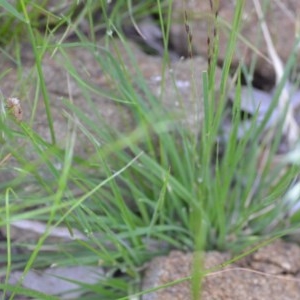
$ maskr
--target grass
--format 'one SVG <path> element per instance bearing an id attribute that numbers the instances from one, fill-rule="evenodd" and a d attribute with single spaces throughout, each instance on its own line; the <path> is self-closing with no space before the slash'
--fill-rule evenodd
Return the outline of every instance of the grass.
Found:
<path id="1" fill-rule="evenodd" d="M 162 71 L 162 94 L 168 67 L 167 43 L 170 27 L 170 9 L 172 1 L 159 1 L 154 5 L 149 1 L 117 4 L 108 15 L 106 1 L 100 1 L 103 17 L 97 25 L 92 17 L 99 7 L 89 0 L 80 14 L 73 5 L 62 18 L 50 12 L 43 6 L 22 0 L 16 10 L 2 0 L 1 5 L 7 26 L 3 27 L 2 53 L 7 54 L 13 46 L 16 50 L 9 56 L 19 64 L 19 73 L 23 72 L 23 63 L 19 60 L 22 40 L 29 41 L 34 50 L 36 80 L 26 82 L 35 98 L 24 99 L 29 107 L 33 107 L 31 120 L 35 121 L 35 106 L 43 98 L 51 140 L 46 141 L 34 131 L 29 121 L 15 122 L 7 111 L 2 110 L 1 123 L 0 175 L 5 181 L 0 182 L 1 207 L 0 212 L 0 225 L 6 228 L 7 239 L 1 242 L 0 249 L 7 252 L 6 259 L 2 259 L 1 275 L 7 279 L 0 286 L 12 299 L 17 295 L 31 296 L 40 299 L 57 299 L 51 296 L 35 292 L 29 289 L 8 285 L 8 277 L 13 270 L 22 269 L 24 276 L 30 269 L 52 265 L 102 265 L 107 272 L 97 285 L 82 287 L 96 299 L 127 299 L 140 292 L 141 270 L 143 265 L 156 255 L 166 254 L 172 249 L 195 251 L 195 266 L 202 263 L 202 250 L 215 249 L 232 251 L 238 259 L 275 238 L 282 236 L 299 226 L 297 214 L 287 219 L 289 207 L 282 199 L 299 171 L 296 165 L 286 169 L 279 182 L 276 175 L 287 165 L 283 162 L 272 171 L 271 163 L 277 149 L 281 134 L 279 125 L 278 134 L 272 143 L 264 146 L 271 151 L 259 174 L 257 170 L 258 159 L 262 156 L 261 138 L 264 127 L 255 125 L 255 117 L 250 130 L 239 140 L 238 131 L 243 121 L 240 112 L 240 81 L 236 89 L 236 100 L 231 111 L 232 125 L 226 144 L 216 143 L 225 113 L 226 93 L 231 61 L 239 30 L 242 1 L 237 7 L 222 74 L 219 104 L 215 111 L 215 71 L 218 50 L 217 43 L 212 61 L 211 73 L 204 72 L 202 78 L 194 78 L 195 101 L 200 101 L 197 97 L 197 86 L 202 82 L 204 119 L 199 125 L 201 132 L 200 137 L 188 131 L 161 105 L 160 98 L 153 95 L 142 75 L 131 48 L 121 33 L 120 26 L 123 19 L 135 20 L 151 9 L 156 12 L 162 30 L 165 49 Z M 41 64 L 45 52 L 58 53 L 64 57 L 63 65 L 68 76 L 74 79 L 85 98 L 86 106 L 94 109 L 93 119 L 66 97 L 64 102 L 69 128 L 65 150 L 59 147 L 54 128 L 50 96 Z M 129 109 L 137 125 L 131 133 L 118 132 L 105 123 L 95 108 L 92 99 L 96 96 L 105 96 Z M 114 89 L 105 91 L 85 80 L 75 69 L 68 50 L 73 47 L 81 47 L 92 53 Z M 21 242 L 12 240 L 10 223 L 22 219 L 37 220 L 47 224 L 45 232 L 36 240 Z M 43 250 L 53 227 L 66 226 L 71 234 L 77 228 L 87 236 L 86 240 L 75 240 L 66 244 L 56 243 L 60 251 L 48 252 Z M 73 151 L 80 132 L 91 145 L 89 157 L 80 157 Z M 205 274 L 195 267 L 192 276 L 181 280 L 192 280 L 195 300 L 200 292 L 199 282 Z M 106 29 L 106 46 L 101 48 L 96 45 L 95 30 Z M 77 38 L 73 43 L 62 38 L 57 43 L 54 38 L 57 32 L 73 32 Z M 110 33 L 121 39 L 128 58 L 125 62 Z M 86 35 L 77 25 L 82 19 L 87 19 L 91 29 Z M 46 25 L 44 31 L 36 25 L 42 15 Z M 21 30 L 11 33 L 9 24 L 13 24 Z M 290 60 L 285 71 L 287 77 L 293 64 Z M 135 76 L 125 67 L 125 63 L 135 69 Z M 1 70 L 0 78 L 5 76 L 9 70 Z M 14 254 L 14 248 L 19 249 L 19 254 Z M 150 242 L 157 246 L 151 248 Z"/>

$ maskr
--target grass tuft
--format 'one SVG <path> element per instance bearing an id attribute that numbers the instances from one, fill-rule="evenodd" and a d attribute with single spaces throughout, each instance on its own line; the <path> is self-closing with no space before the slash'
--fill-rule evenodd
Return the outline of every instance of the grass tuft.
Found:
<path id="1" fill-rule="evenodd" d="M 15 287 L 9 284 L 8 278 L 15 269 L 23 269 L 23 279 L 30 269 L 52 265 L 102 265 L 106 273 L 96 286 L 82 284 L 89 297 L 112 299 L 131 299 L 151 291 L 140 291 L 141 269 L 154 256 L 166 254 L 172 249 L 195 252 L 193 275 L 158 288 L 162 288 L 187 280 L 192 282 L 193 299 L 198 299 L 201 292 L 200 281 L 212 270 L 203 270 L 203 252 L 210 249 L 229 250 L 236 255 L 228 264 L 245 256 L 273 240 L 290 232 L 300 224 L 299 212 L 291 214 L 286 194 L 299 172 L 298 166 L 289 160 L 274 164 L 281 139 L 284 121 L 277 125 L 274 138 L 264 142 L 266 124 L 276 106 L 276 100 L 271 106 L 262 123 L 258 123 L 258 112 L 249 122 L 248 129 L 241 132 L 246 127 L 241 112 L 242 91 L 239 69 L 237 73 L 237 83 L 233 92 L 235 100 L 228 109 L 228 86 L 231 63 L 239 34 L 243 1 L 237 3 L 222 72 L 219 95 L 216 94 L 217 79 L 218 35 L 215 30 L 210 52 L 209 70 L 203 72 L 202 78 L 193 78 L 194 100 L 204 112 L 204 119 L 199 121 L 199 136 L 192 133 L 175 119 L 173 115 L 161 104 L 169 66 L 168 46 L 170 30 L 172 1 L 140 2 L 117 3 L 112 9 L 105 1 L 99 1 L 102 12 L 99 26 L 94 18 L 100 6 L 89 0 L 79 13 L 75 3 L 64 16 L 57 16 L 43 5 L 32 4 L 28 1 L 20 0 L 20 7 L 14 9 L 4 0 L 0 1 L 0 6 L 5 8 L 6 23 L 23 21 L 22 34 L 26 35 L 32 47 L 37 71 L 36 84 L 28 82 L 35 91 L 36 99 L 30 99 L 33 110 L 30 121 L 14 119 L 5 109 L 5 98 L 1 99 L 1 123 L 0 176 L 7 178 L 0 183 L 0 194 L 3 204 L 0 208 L 0 226 L 6 228 L 6 239 L 0 242 L 0 249 L 7 249 L 7 258 L 1 260 L 1 270 L 6 282 L 0 286 L 12 300 L 16 294 L 44 299 L 57 298 L 20 287 L 22 280 Z M 139 17 L 147 14 L 147 9 L 155 12 L 161 28 L 164 48 L 161 79 L 161 95 L 155 97 L 143 76 L 131 45 L 122 34 L 121 23 L 127 18 L 135 24 Z M 68 78 L 73 80 L 84 97 L 86 107 L 91 108 L 92 116 L 75 105 L 71 93 L 62 100 L 65 108 L 64 115 L 68 121 L 68 134 L 64 150 L 57 144 L 50 95 L 42 68 L 43 56 L 48 53 L 62 57 L 61 63 Z M 94 103 L 95 97 L 105 97 L 119 108 L 129 110 L 135 125 L 130 132 L 118 131 L 106 123 Z M 89 81 L 78 70 L 69 51 L 79 46 L 91 54 L 112 89 L 105 90 Z M 46 223 L 45 233 L 31 241 L 14 241 L 11 233 L 14 221 L 32 220 Z M 57 242 L 58 251 L 45 252 L 50 245 L 51 230 L 59 226 L 67 228 L 72 236 L 77 229 L 84 234 L 87 239 L 75 239 L 67 244 Z M 31 128 L 35 120 L 39 96 L 43 99 L 51 140 L 47 141 Z M 88 157 L 80 157 L 75 153 L 76 141 L 81 138 L 90 146 Z M 296 58 L 292 55 L 284 70 L 283 81 L 287 79 Z M 192 34 L 187 13 L 184 19 L 191 51 Z M 96 41 L 98 30 L 105 33 L 105 43 L 100 47 Z M 44 31 L 36 27 L 36 22 L 41 15 L 46 16 Z M 222 136 L 223 124 L 229 115 L 231 126 Z M 13 57 L 20 73 L 24 71 L 20 57 Z M 85 19 L 88 23 L 88 32 L 81 31 L 79 24 Z M 202 82 L 203 97 L 199 100 L 196 87 Z M 21 49 L 22 39 L 16 32 L 14 39 Z M 14 246 L 20 249 L 20 255 L 12 256 Z M 1 69 L 0 79 L 10 72 Z M 121 41 L 122 49 L 118 48 L 115 37 Z M 279 98 L 282 82 L 275 97 Z M 60 31 L 60 39 L 53 39 Z M 216 11 L 215 22 L 219 22 Z M 4 29 L 8 35 L 8 26 Z"/>

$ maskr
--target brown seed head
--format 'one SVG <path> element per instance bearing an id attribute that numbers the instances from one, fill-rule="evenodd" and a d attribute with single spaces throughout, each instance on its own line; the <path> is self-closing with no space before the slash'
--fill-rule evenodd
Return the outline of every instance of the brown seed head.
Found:
<path id="1" fill-rule="evenodd" d="M 11 97 L 7 99 L 7 102 L 6 106 L 9 111 L 18 122 L 20 122 L 22 121 L 23 113 L 20 103 L 20 100 L 17 98 Z"/>

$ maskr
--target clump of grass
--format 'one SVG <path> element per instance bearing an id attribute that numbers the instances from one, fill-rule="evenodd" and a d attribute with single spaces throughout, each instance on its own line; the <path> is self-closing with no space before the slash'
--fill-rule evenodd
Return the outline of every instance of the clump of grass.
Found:
<path id="1" fill-rule="evenodd" d="M 202 251 L 208 249 L 230 250 L 237 252 L 261 242 L 284 234 L 286 229 L 283 211 L 288 209 L 281 199 L 297 172 L 297 168 L 289 168 L 277 183 L 267 162 L 257 181 L 258 158 L 261 152 L 260 138 L 264 127 L 257 127 L 254 120 L 251 128 L 240 140 L 238 132 L 242 122 L 240 113 L 241 85 L 237 83 L 236 98 L 232 110 L 232 126 L 225 146 L 216 143 L 224 115 L 229 70 L 239 28 L 242 6 L 241 1 L 237 6 L 221 80 L 219 105 L 215 106 L 215 72 L 217 61 L 217 36 L 210 63 L 210 73 L 204 72 L 202 78 L 195 78 L 196 82 L 203 81 L 203 108 L 205 112 L 200 137 L 193 135 L 176 122 L 149 89 L 130 48 L 112 21 L 106 16 L 106 24 L 123 42 L 130 61 L 125 62 L 111 52 L 114 45 L 111 35 L 107 37 L 108 46 L 95 55 L 100 67 L 118 88 L 110 93 L 111 101 L 118 100 L 130 109 L 137 126 L 133 132 L 124 134 L 113 130 L 98 117 L 98 122 L 93 121 L 75 106 L 66 101 L 70 129 L 66 149 L 59 149 L 55 142 L 50 102 L 41 67 L 41 57 L 48 48 L 58 50 L 65 58 L 65 67 L 70 76 L 76 80 L 86 98 L 87 105 L 92 105 L 91 94 L 95 91 L 101 95 L 103 91 L 86 83 L 75 70 L 68 55 L 68 43 L 52 44 L 51 39 L 39 40 L 42 44 L 41 51 L 35 53 L 37 67 L 52 138 L 52 143 L 46 142 L 27 125 L 26 120 L 15 125 L 17 129 L 12 131 L 7 119 L 2 119 L 1 127 L 4 138 L 0 162 L 7 156 L 13 157 L 19 164 L 13 169 L 7 162 L 1 172 L 13 171 L 13 179 L 0 183 L 1 199 L 5 199 L 0 213 L 1 219 L 0 224 L 7 227 L 7 241 L 2 243 L 3 248 L 7 243 L 7 274 L 17 267 L 24 269 L 24 276 L 31 267 L 68 263 L 101 264 L 108 269 L 106 277 L 95 286 L 86 289 L 105 299 L 127 298 L 139 291 L 141 266 L 155 255 L 167 253 L 171 249 L 196 250 L 195 262 L 201 263 Z M 33 244 L 34 250 L 28 254 L 28 243 L 16 245 L 25 252 L 17 257 L 13 257 L 9 231 L 11 222 L 20 219 L 32 219 L 47 222 L 47 231 Z M 69 250 L 58 253 L 43 253 L 51 227 L 65 224 L 71 231 L 75 228 L 85 233 L 88 239 L 75 241 L 67 245 Z M 93 151 L 88 159 L 80 159 L 73 154 L 77 129 L 83 132 L 93 147 Z M 164 25 L 162 4 L 158 0 L 157 9 L 162 28 L 166 53 L 171 19 Z M 74 45 L 85 47 L 87 51 L 94 51 L 96 45 L 87 41 L 85 36 L 77 30 L 79 40 Z M 18 144 L 20 139 L 33 147 L 34 159 L 30 159 Z M 25 8 L 24 12 L 32 45 L 36 47 L 36 40 L 32 30 L 30 16 Z M 28 290 L 10 286 L 6 283 L 3 288 L 14 293 L 29 294 Z M 194 279 L 194 294 L 199 294 L 199 280 L 202 276 L 195 268 Z M 270 161 L 278 146 L 280 134 L 270 147 Z M 136 68 L 136 77 L 129 73 L 125 66 L 128 62 Z M 161 71 L 166 72 L 167 64 L 166 59 Z M 23 184 L 33 187 L 28 193 Z M 279 215 L 283 218 L 275 224 L 273 222 Z M 171 0 L 166 7 L 170 16 Z M 39 295 L 39 299 L 47 299 L 47 295 Z M 293 219 L 294 225 L 298 225 L 299 220 Z M 122 276 L 114 277 L 117 272 Z M 221 146 L 223 154 L 219 155 Z M 154 249 L 149 246 L 154 243 Z"/>

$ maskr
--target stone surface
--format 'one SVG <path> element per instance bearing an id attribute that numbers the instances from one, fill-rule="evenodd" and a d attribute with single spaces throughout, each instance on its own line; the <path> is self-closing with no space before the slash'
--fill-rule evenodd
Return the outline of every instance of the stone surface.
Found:
<path id="1" fill-rule="evenodd" d="M 300 249 L 298 245 L 294 244 L 289 244 L 279 240 L 274 243 L 263 248 L 245 258 L 217 271 L 212 272 L 205 277 L 202 288 L 202 300 L 238 300 L 242 299 L 249 300 L 267 300 L 271 299 L 280 300 L 293 300 L 299 298 L 300 290 Z M 185 277 L 190 276 L 194 256 L 190 253 L 185 254 L 175 250 L 165 257 L 158 257 L 153 259 L 146 271 L 143 283 L 143 290 L 159 286 Z M 143 296 L 143 300 L 181 300 L 192 299 L 190 291 L 189 280 L 179 284 L 150 293 Z M 227 261 L 231 256 L 227 253 L 220 253 L 213 251 L 205 254 L 204 265 L 206 269 L 216 267 Z"/>
<path id="2" fill-rule="evenodd" d="M 207 39 L 209 24 L 213 18 L 210 7 L 209 1 L 175 0 L 173 4 L 172 24 L 170 33 L 171 41 L 177 51 L 186 56 L 188 52 L 188 40 L 183 18 L 185 10 L 187 14 L 188 23 L 192 32 L 192 46 L 194 54 L 207 55 Z M 264 39 L 262 35 L 259 23 L 252 0 L 246 0 L 241 21 L 241 30 L 233 61 L 233 65 L 237 65 L 242 61 L 248 65 L 252 62 L 256 55 L 257 60 L 256 67 L 258 73 L 265 77 L 274 76 L 273 66 L 267 61 L 268 53 Z M 266 12 L 266 21 L 276 49 L 283 62 L 286 62 L 291 53 L 295 41 L 296 31 L 296 17 L 300 8 L 298 0 L 286 0 L 282 1 L 268 1 L 269 5 Z M 221 61 L 224 60 L 228 37 L 233 20 L 236 1 L 228 0 L 221 0 L 219 8 L 219 25 L 218 27 L 220 36 L 219 49 L 219 57 Z M 298 50 L 298 62 L 300 62 L 300 54 Z"/>
<path id="3" fill-rule="evenodd" d="M 103 267 L 87 266 L 79 266 L 59 267 L 50 267 L 42 271 L 33 270 L 29 270 L 25 277 L 24 275 L 22 286 L 23 287 L 49 295 L 59 296 L 59 299 L 78 299 L 83 296 L 84 292 L 85 292 L 77 282 L 83 284 L 92 285 L 97 283 L 105 274 Z M 13 271 L 10 275 L 9 284 L 15 285 L 19 282 L 23 275 L 23 272 L 17 271 Z"/>
<path id="4" fill-rule="evenodd" d="M 104 40 L 99 41 L 98 47 L 68 47 L 52 52 L 46 52 L 42 57 L 42 70 L 49 99 L 57 145 L 58 149 L 64 150 L 69 144 L 69 136 L 73 126 L 76 131 L 76 138 L 74 150 L 74 156 L 84 159 L 91 156 L 95 151 L 95 144 L 103 146 L 105 132 L 112 134 L 121 134 L 128 135 L 139 125 L 134 112 L 135 106 L 134 101 L 139 101 L 141 105 L 146 105 L 148 109 L 145 114 L 152 113 L 159 120 L 165 122 L 163 130 L 170 130 L 179 124 L 184 124 L 186 129 L 197 135 L 201 127 L 202 111 L 202 72 L 207 69 L 206 62 L 203 58 L 197 57 L 193 61 L 187 60 L 164 64 L 162 58 L 146 55 L 136 44 L 126 41 L 126 46 L 119 40 L 109 38 L 109 43 Z M 23 44 L 21 53 L 22 67 L 18 67 L 15 61 L 3 55 L 0 56 L 0 63 L 5 71 L 0 78 L 0 87 L 4 98 L 13 97 L 19 98 L 23 112 L 23 121 L 27 124 L 47 142 L 52 142 L 42 93 L 40 87 L 33 54 L 30 45 Z M 36 150 L 32 149 L 33 145 L 25 138 L 7 138 L 2 147 L 3 153 L 8 153 L 9 157 L 3 162 L 0 174 L 0 186 L 19 175 L 11 166 L 18 166 L 15 157 L 10 155 L 12 149 L 17 149 L 19 155 L 31 163 L 37 162 L 37 169 L 43 177 L 48 176 L 52 177 L 45 165 L 40 162 Z M 16 123 L 6 122 L 7 130 L 21 130 Z M 57 161 L 57 168 L 61 167 L 60 162 L 50 153 L 54 152 L 49 148 L 48 159 Z M 95 137 L 92 142 L 83 131 L 89 132 Z M 23 181 L 30 194 L 34 185 L 26 185 L 27 181 Z M 27 176 L 28 182 L 36 182 L 35 178 Z M 220 70 L 217 70 L 217 81 L 220 77 Z M 119 67 L 118 72 L 115 65 Z M 128 84 L 123 84 L 127 80 Z"/>
<path id="5" fill-rule="evenodd" d="M 181 121 L 194 131 L 198 131 L 202 115 L 202 72 L 206 70 L 206 61 L 199 57 L 192 61 L 186 60 L 163 66 L 162 58 L 144 54 L 136 45 L 130 42 L 126 48 L 120 40 L 112 40 L 110 46 L 106 46 L 104 41 L 99 43 L 99 51 L 86 48 L 65 48 L 63 54 L 58 51 L 54 53 L 46 53 L 43 58 L 43 74 L 48 94 L 54 122 L 53 123 L 59 147 L 64 148 L 68 131 L 67 120 L 65 111 L 72 112 L 67 108 L 68 103 L 94 122 L 100 125 L 102 119 L 111 128 L 124 133 L 129 133 L 136 125 L 132 113 L 133 101 L 124 94 L 117 82 L 112 77 L 111 62 L 105 64 L 105 60 L 111 60 L 110 53 L 120 62 L 120 80 L 130 79 L 133 89 L 133 96 L 139 97 L 139 101 L 147 103 L 149 96 L 137 82 L 142 75 L 150 93 L 157 97 L 162 103 L 163 108 L 169 113 L 174 122 Z M 8 71 L 1 79 L 0 83 L 2 92 L 6 97 L 13 96 L 19 98 L 24 112 L 24 121 L 33 123 L 33 128 L 46 140 L 50 142 L 50 135 L 45 108 L 42 96 L 35 97 L 38 86 L 38 77 L 34 67 L 34 59 L 30 47 L 25 45 L 22 53 L 24 64 L 24 69 L 20 73 L 13 63 L 2 57 L 1 63 Z M 82 147 L 84 135 L 78 129 L 78 142 L 75 150 L 76 154 L 83 155 L 86 150 Z M 219 70 L 216 77 L 221 78 Z M 33 109 L 36 102 L 36 110 Z M 76 123 L 76 118 L 72 121 Z"/>

